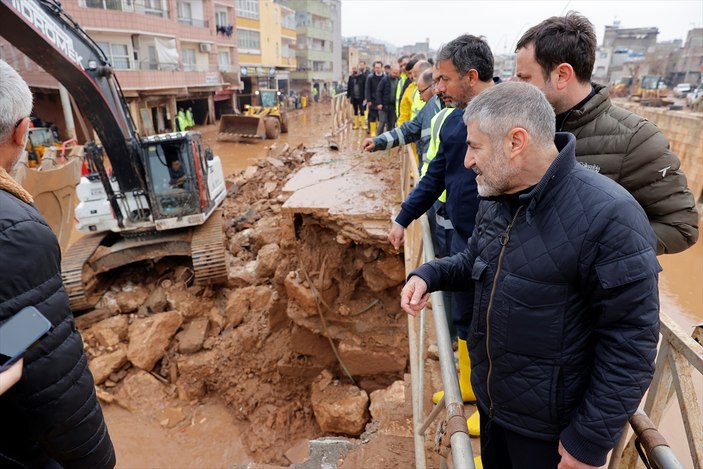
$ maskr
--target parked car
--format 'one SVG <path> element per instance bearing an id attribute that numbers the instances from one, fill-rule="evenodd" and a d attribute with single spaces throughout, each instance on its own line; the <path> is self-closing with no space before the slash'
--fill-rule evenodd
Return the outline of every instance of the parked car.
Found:
<path id="1" fill-rule="evenodd" d="M 680 83 L 674 87 L 673 92 L 674 96 L 678 98 L 682 98 L 689 94 L 693 89 L 692 85 L 688 83 Z"/>
<path id="2" fill-rule="evenodd" d="M 687 105 L 693 108 L 695 104 L 699 101 L 703 100 L 703 83 L 700 83 L 697 88 L 688 94 L 686 96 Z"/>

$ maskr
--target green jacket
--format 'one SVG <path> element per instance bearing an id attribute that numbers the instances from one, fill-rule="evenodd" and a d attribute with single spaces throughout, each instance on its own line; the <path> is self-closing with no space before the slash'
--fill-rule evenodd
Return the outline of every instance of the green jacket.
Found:
<path id="1" fill-rule="evenodd" d="M 596 94 L 580 109 L 571 111 L 558 131 L 570 132 L 576 136 L 576 157 L 579 163 L 614 180 L 628 190 L 643 208 L 657 237 L 657 254 L 681 252 L 695 243 L 698 238 L 698 215 L 696 211 L 694 196 L 688 187 L 685 175 L 680 169 L 680 162 L 677 156 L 670 151 L 668 140 L 654 124 L 639 116 L 612 104 L 607 87 L 594 83 Z"/>

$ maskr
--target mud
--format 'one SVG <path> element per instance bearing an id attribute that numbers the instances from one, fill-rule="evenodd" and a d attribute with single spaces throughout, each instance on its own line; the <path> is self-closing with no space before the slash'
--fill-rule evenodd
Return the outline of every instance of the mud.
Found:
<path id="1" fill-rule="evenodd" d="M 381 240 L 381 224 L 389 225 L 390 213 L 382 209 L 399 175 L 398 163 L 382 158 L 362 158 L 348 146 L 332 152 L 324 139 L 309 148 L 290 143 L 320 136 L 326 113 L 318 110 L 291 119 L 290 134 L 276 142 L 228 143 L 214 142 L 214 128 L 202 129 L 206 141 L 214 147 L 226 164 L 228 196 L 223 205 L 229 258 L 229 284 L 204 288 L 189 284 L 192 276 L 181 259 L 165 258 L 129 266 L 115 273 L 113 284 L 94 311 L 78 319 L 92 369 L 102 377 L 98 389 L 122 467 L 226 467 L 251 461 L 289 466 L 301 442 L 322 436 L 311 402 L 311 384 L 324 370 L 333 380 L 368 394 L 402 380 L 407 366 L 406 324 L 397 300 L 404 276 L 402 259 Z M 283 187 L 301 166 L 320 160 L 332 171 L 322 178 L 332 185 L 323 194 L 347 185 L 359 186 L 361 181 L 347 176 L 353 171 L 378 177 L 388 185 L 354 196 L 359 200 L 342 200 L 352 212 L 351 221 L 320 207 L 303 212 L 300 204 L 284 209 L 284 205 L 295 191 Z M 344 433 L 327 420 L 328 434 Z M 396 453 L 397 442 L 388 443 L 389 457 Z M 307 134 L 297 131 L 298 126 L 314 130 Z M 154 330 L 153 323 L 169 325 Z"/>

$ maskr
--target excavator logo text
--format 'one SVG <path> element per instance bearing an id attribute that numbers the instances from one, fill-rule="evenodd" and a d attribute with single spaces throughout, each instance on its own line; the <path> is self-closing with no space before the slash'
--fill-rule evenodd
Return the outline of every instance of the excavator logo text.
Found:
<path id="1" fill-rule="evenodd" d="M 33 25 L 68 58 L 84 70 L 82 62 L 83 58 L 78 53 L 75 49 L 71 38 L 57 26 L 55 22 L 35 3 L 23 0 L 12 0 L 12 6 Z"/>

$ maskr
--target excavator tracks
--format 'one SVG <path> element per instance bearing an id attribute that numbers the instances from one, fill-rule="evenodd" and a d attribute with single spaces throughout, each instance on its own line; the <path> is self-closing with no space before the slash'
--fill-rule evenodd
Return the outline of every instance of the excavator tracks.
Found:
<path id="1" fill-rule="evenodd" d="M 91 270 L 87 262 L 105 237 L 104 233 L 83 236 L 69 248 L 62 259 L 61 267 L 63 282 L 69 297 L 69 303 L 72 311 L 78 311 L 92 308 L 94 306 L 88 298 L 96 279 L 95 275 L 90 272 Z"/>
<path id="2" fill-rule="evenodd" d="M 207 284 L 225 282 L 228 276 L 224 242 L 223 225 L 223 213 L 222 209 L 216 209 L 204 224 L 194 229 L 191 244 L 191 254 L 196 284 Z"/>

